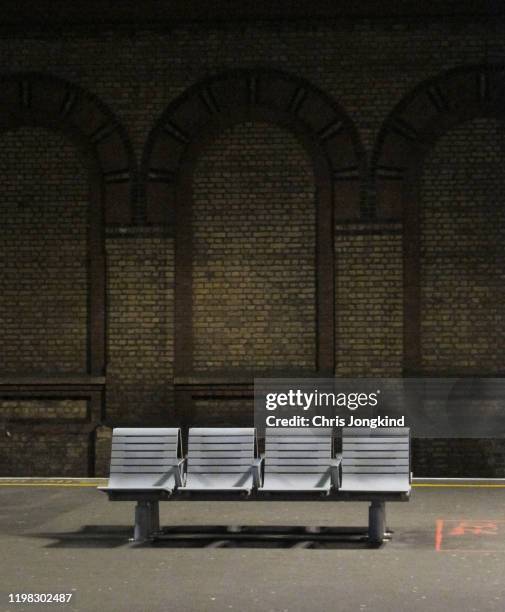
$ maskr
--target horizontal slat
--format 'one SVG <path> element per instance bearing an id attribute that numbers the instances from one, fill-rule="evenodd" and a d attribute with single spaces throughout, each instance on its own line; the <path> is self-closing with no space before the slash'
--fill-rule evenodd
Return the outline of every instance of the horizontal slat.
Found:
<path id="1" fill-rule="evenodd" d="M 243 457 L 245 458 L 196 458 L 196 459 L 192 457 L 189 461 L 191 466 L 202 465 L 218 465 L 226 466 L 230 465 L 245 466 L 251 466 L 251 458 Z"/>
<path id="2" fill-rule="evenodd" d="M 365 451 L 368 450 L 384 450 L 388 449 L 393 450 L 408 450 L 409 444 L 400 443 L 393 445 L 389 445 L 387 446 L 379 444 L 372 443 L 366 444 L 356 444 L 348 442 L 343 444 L 343 453 L 347 450 L 351 451 L 352 450 L 358 451 L 361 450 Z"/>
<path id="3" fill-rule="evenodd" d="M 143 458 L 142 459 L 136 458 L 123 459 L 111 459 L 111 466 L 121 466 L 152 465 L 170 467 L 174 465 L 171 461 L 167 461 L 166 459 L 148 458 L 149 459 Z"/>
<path id="4" fill-rule="evenodd" d="M 342 438 L 351 437 L 361 437 L 365 435 L 370 436 L 408 436 L 410 431 L 408 427 L 400 427 L 396 428 L 374 428 L 376 429 L 368 428 L 342 428 Z"/>
<path id="5" fill-rule="evenodd" d="M 364 465 L 372 465 L 377 466 L 384 465 L 388 465 L 409 466 L 409 459 L 402 459 L 380 458 L 376 459 L 364 458 L 353 458 L 349 459 L 347 458 L 343 458 L 343 466 Z"/>
<path id="6" fill-rule="evenodd" d="M 164 459 L 164 458 L 173 460 L 176 459 L 175 453 L 173 451 L 131 450 L 124 450 L 120 451 L 116 450 L 113 450 L 111 455 L 112 459 L 131 458 L 145 458 L 156 457 L 154 458 Z"/>
<path id="7" fill-rule="evenodd" d="M 265 464 L 265 472 L 274 473 L 296 473 L 300 474 L 305 473 L 319 473 L 323 474 L 328 470 L 329 466 L 326 466 L 326 468 L 319 466 L 313 466 L 309 465 L 305 466 L 280 466 L 272 465 L 267 467 Z"/>
<path id="8" fill-rule="evenodd" d="M 329 450 L 311 451 L 310 450 L 310 454 L 306 451 L 289 450 L 281 451 L 277 450 L 273 451 L 269 450 L 265 454 L 267 461 L 272 458 L 306 458 L 310 455 L 310 458 L 317 458 L 321 457 L 327 459 L 331 457 L 331 453 Z"/>
<path id="9" fill-rule="evenodd" d="M 403 467 L 403 466 L 343 466 L 343 473 L 396 473 L 403 473 L 408 472 L 408 466 Z"/>
<path id="10" fill-rule="evenodd" d="M 393 458 L 409 458 L 409 450 L 392 451 L 388 449 L 389 450 L 369 451 L 346 451 L 345 456 L 347 458 L 357 457 L 362 458 L 382 458 L 386 457 Z"/>
<path id="11" fill-rule="evenodd" d="M 269 444 L 265 446 L 266 452 L 275 451 L 273 450 L 284 451 L 291 450 L 318 451 L 331 450 L 331 444 L 327 443 L 319 443 L 305 444 L 302 443 L 298 444 Z"/>
<path id="12" fill-rule="evenodd" d="M 130 444 L 131 443 L 149 443 L 170 444 L 177 445 L 177 437 L 171 436 L 113 436 L 113 442 L 118 443 Z"/>
<path id="13" fill-rule="evenodd" d="M 362 437 L 354 437 L 350 439 L 344 439 L 344 444 L 351 442 L 354 444 L 365 444 L 369 443 L 378 444 L 390 444 L 395 445 L 399 443 L 409 443 L 409 437 L 382 437 L 376 436 L 372 437 L 368 436 L 364 436 Z"/>
<path id="14" fill-rule="evenodd" d="M 111 473 L 141 473 L 164 474 L 172 470 L 172 467 L 166 469 L 162 467 L 158 466 L 125 466 L 121 467 L 117 466 L 111 466 Z"/>
<path id="15" fill-rule="evenodd" d="M 331 445 L 331 438 L 327 437 L 312 437 L 302 436 L 294 437 L 290 436 L 280 437 L 276 436 L 272 436 L 265 440 L 266 446 L 274 444 L 299 444 L 303 443 L 308 444 L 326 444 Z"/>
<path id="16" fill-rule="evenodd" d="M 112 443 L 112 451 L 128 451 L 126 450 L 142 451 L 146 450 L 149 451 L 163 451 L 177 453 L 177 445 L 161 444 L 126 444 Z"/>
<path id="17" fill-rule="evenodd" d="M 253 449 L 242 451 L 234 449 L 235 450 L 191 450 L 190 455 L 191 459 L 206 458 L 247 458 L 251 459 L 254 455 Z"/>
<path id="18" fill-rule="evenodd" d="M 250 469 L 246 466 L 236 466 L 232 465 L 222 466 L 205 466 L 188 464 L 188 472 L 197 473 L 220 473 L 224 474 L 229 473 L 247 473 Z"/>
<path id="19" fill-rule="evenodd" d="M 329 458 L 308 458 L 304 457 L 298 458 L 277 458 L 267 457 L 265 465 L 313 465 L 329 466 Z"/>
<path id="20" fill-rule="evenodd" d="M 285 428 L 279 427 L 281 428 L 266 428 L 265 433 L 266 440 L 274 436 L 302 436 L 325 437 L 332 437 L 332 428 Z"/>
<path id="21" fill-rule="evenodd" d="M 206 436 L 211 435 L 231 436 L 238 435 L 249 435 L 254 436 L 256 430 L 253 428 L 189 428 L 189 436 L 196 435 Z"/>
<path id="22" fill-rule="evenodd" d="M 180 429 L 178 428 L 141 428 L 138 427 L 134 428 L 113 428 L 113 436 L 118 435 L 122 436 L 141 435 L 153 435 L 174 436 L 178 436 Z"/>
<path id="23" fill-rule="evenodd" d="M 218 443 L 229 444 L 236 444 L 247 443 L 254 444 L 254 437 L 249 435 L 245 436 L 206 436 L 208 437 L 200 436 L 196 436 L 194 435 L 189 437 L 189 444 L 195 443 L 210 444 Z"/>
<path id="24" fill-rule="evenodd" d="M 210 444 L 212 443 L 206 444 L 195 443 L 189 442 L 189 450 L 190 452 L 194 450 L 201 451 L 206 451 L 229 450 L 229 451 L 236 450 L 237 452 L 244 451 L 254 451 L 254 444 L 244 443 L 234 445 L 230 444 Z"/>

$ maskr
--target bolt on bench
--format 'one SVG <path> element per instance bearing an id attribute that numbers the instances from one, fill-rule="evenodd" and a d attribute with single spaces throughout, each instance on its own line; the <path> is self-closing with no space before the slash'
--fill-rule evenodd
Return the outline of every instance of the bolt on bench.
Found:
<path id="1" fill-rule="evenodd" d="M 256 432 L 254 428 L 190 428 L 187 458 L 182 457 L 181 431 L 177 428 L 115 428 L 113 432 L 110 479 L 107 487 L 99 489 L 108 494 L 110 501 L 136 501 L 134 541 L 146 541 L 159 529 L 159 500 L 238 500 L 261 501 L 275 500 L 370 501 L 368 535 L 371 543 L 382 543 L 386 529 L 384 504 L 388 501 L 409 501 L 411 486 L 410 459 L 410 437 L 408 428 L 343 428 L 342 433 L 342 455 L 333 456 L 333 433 L 331 428 L 267 428 L 265 432 L 265 455 L 258 458 Z"/>

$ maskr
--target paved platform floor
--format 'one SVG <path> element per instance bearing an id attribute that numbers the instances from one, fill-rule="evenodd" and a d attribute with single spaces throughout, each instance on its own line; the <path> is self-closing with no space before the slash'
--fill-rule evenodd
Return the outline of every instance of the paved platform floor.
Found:
<path id="1" fill-rule="evenodd" d="M 505 611 L 505 486 L 417 486 L 409 503 L 388 503 L 388 526 L 395 532 L 381 548 L 369 548 L 361 533 L 367 519 L 367 503 L 168 502 L 161 504 L 161 522 L 166 528 L 164 538 L 153 545 L 136 546 L 129 543 L 134 503 L 112 503 L 91 486 L 10 486 L 0 482 L 0 610 L 58 609 L 87 611 L 262 612 L 362 611 L 366 612 L 441 611 Z M 9 604 L 8 593 L 53 593 L 57 592 L 73 593 L 70 604 Z"/>

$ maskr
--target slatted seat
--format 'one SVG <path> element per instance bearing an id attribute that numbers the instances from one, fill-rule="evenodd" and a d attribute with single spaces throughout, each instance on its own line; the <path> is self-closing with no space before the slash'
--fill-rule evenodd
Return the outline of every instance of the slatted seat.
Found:
<path id="1" fill-rule="evenodd" d="M 369 541 L 380 544 L 383 540 L 386 529 L 385 499 L 408 499 L 411 488 L 410 457 L 410 430 L 406 428 L 379 428 L 375 429 L 355 428 L 343 428 L 342 433 L 342 481 L 340 489 L 344 494 L 370 495 L 371 503 L 369 510 Z"/>
<path id="2" fill-rule="evenodd" d="M 411 489 L 410 480 L 410 436 L 408 428 L 379 428 L 375 429 L 353 428 L 343 428 L 342 433 L 342 481 L 340 491 L 391 493 L 409 493 Z"/>
<path id="3" fill-rule="evenodd" d="M 332 458 L 332 428 L 274 428 L 266 428 L 265 435 L 265 454 L 263 486 L 259 488 L 259 492 L 318 492 L 328 494 L 333 484 L 332 473 L 336 475 L 336 471 L 331 468 L 335 462 Z"/>
<path id="4" fill-rule="evenodd" d="M 182 486 L 182 452 L 181 433 L 179 428 L 117 428 L 113 429 L 110 474 L 108 486 L 99 489 L 107 493 L 111 501 L 137 501 L 135 512 L 134 541 L 144 541 L 159 529 L 159 500 L 169 497 L 177 487 Z"/>
<path id="5" fill-rule="evenodd" d="M 188 444 L 186 485 L 182 491 L 195 492 L 227 492 L 250 493 L 253 488 L 259 481 L 259 461 L 257 457 L 257 448 L 256 433 L 254 428 L 190 428 L 189 433 Z"/>
<path id="6" fill-rule="evenodd" d="M 110 475 L 108 486 L 100 490 L 107 492 L 130 491 L 155 491 L 159 490 L 169 493 L 182 484 L 180 470 L 182 449 L 180 428 L 116 428 L 113 430 Z"/>

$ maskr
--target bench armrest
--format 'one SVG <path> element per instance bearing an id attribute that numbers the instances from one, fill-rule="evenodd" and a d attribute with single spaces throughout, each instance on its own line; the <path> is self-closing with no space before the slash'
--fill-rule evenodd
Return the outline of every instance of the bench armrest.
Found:
<path id="1" fill-rule="evenodd" d="M 341 480 L 342 459 L 342 455 L 337 455 L 336 457 L 330 460 L 330 471 L 332 483 L 335 488 L 340 488 Z"/>
<path id="2" fill-rule="evenodd" d="M 253 475 L 253 481 L 256 488 L 260 487 L 262 483 L 262 473 L 264 458 L 264 456 L 260 456 L 259 458 L 254 459 L 253 463 L 251 467 Z"/>
<path id="3" fill-rule="evenodd" d="M 187 457 L 179 460 L 177 466 L 175 470 L 175 478 L 177 487 L 183 487 L 186 479 L 187 461 Z"/>

